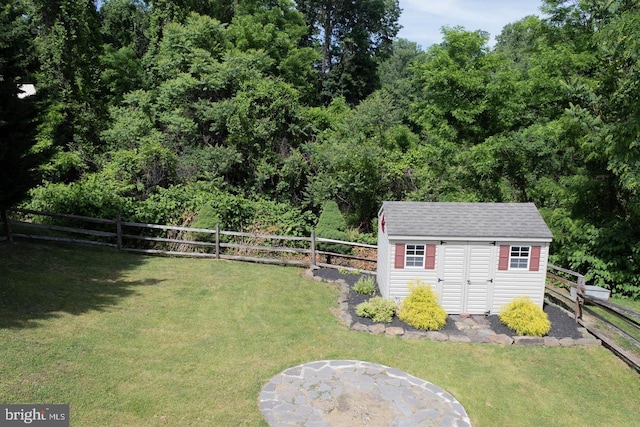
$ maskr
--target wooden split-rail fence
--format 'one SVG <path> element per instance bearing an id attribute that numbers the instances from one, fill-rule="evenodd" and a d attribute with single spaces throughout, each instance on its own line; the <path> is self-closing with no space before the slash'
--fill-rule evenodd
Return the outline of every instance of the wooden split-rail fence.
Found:
<path id="1" fill-rule="evenodd" d="M 119 215 L 114 219 L 108 219 L 21 209 L 17 209 L 2 215 L 1 221 L 5 230 L 3 239 L 33 239 L 106 246 L 122 251 L 150 254 L 198 257 L 311 267 L 335 268 L 375 273 L 377 246 L 317 237 L 312 230 L 310 237 L 259 234 L 220 230 L 218 225 L 214 230 L 187 227 L 140 223 L 122 220 Z M 640 373 L 640 360 L 634 353 L 640 354 L 640 341 L 606 319 L 592 308 L 598 307 L 640 332 L 640 315 L 610 302 L 590 297 L 586 294 L 584 276 L 573 271 L 548 264 L 546 290 L 549 297 L 573 311 L 577 322 L 600 340 L 608 348 Z M 594 318 L 609 331 L 622 338 L 637 350 L 633 353 L 622 348 L 611 335 L 594 326 L 593 321 L 586 321 L 584 314 Z M 318 243 L 328 243 L 345 245 L 352 248 L 352 255 L 319 250 Z M 573 297 L 566 291 L 573 289 Z"/>
<path id="2" fill-rule="evenodd" d="M 573 309 L 575 318 L 578 323 L 601 341 L 603 345 L 610 350 L 631 367 L 640 373 L 640 341 L 635 337 L 640 337 L 640 314 L 634 312 L 609 301 L 589 296 L 586 291 L 585 280 L 584 276 L 573 271 L 549 264 L 547 271 L 547 284 L 546 289 L 547 293 L 555 302 Z M 601 314 L 603 311 L 622 322 L 629 329 L 635 331 L 633 336 L 610 321 Z M 625 342 L 632 351 L 623 347 L 620 342 Z"/>
<path id="3" fill-rule="evenodd" d="M 119 214 L 115 219 L 109 219 L 22 209 L 16 209 L 4 215 L 5 239 L 12 240 L 16 238 L 54 241 L 112 247 L 122 251 L 150 254 L 222 259 L 311 267 L 322 267 L 364 271 L 374 273 L 376 263 L 375 252 L 378 246 L 317 237 L 314 230 L 309 237 L 301 236 L 272 235 L 221 230 L 218 225 L 213 229 L 207 229 L 123 221 Z M 349 246 L 351 254 L 337 253 L 318 249 L 321 243 L 337 244 Z M 37 220 L 48 217 L 47 221 Z"/>

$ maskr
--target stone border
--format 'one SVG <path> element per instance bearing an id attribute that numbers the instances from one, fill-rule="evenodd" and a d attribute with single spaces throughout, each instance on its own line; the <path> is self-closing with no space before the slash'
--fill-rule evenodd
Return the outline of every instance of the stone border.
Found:
<path id="1" fill-rule="evenodd" d="M 427 338 L 436 341 L 444 341 L 474 343 L 491 343 L 507 345 L 542 345 L 551 347 L 564 346 L 601 346 L 601 341 L 595 338 L 584 328 L 577 328 L 583 337 L 577 339 L 569 338 L 517 336 L 512 337 L 505 334 L 495 334 L 483 321 L 485 316 L 472 316 L 465 318 L 458 316 L 453 317 L 461 334 L 449 334 L 438 331 L 407 331 L 401 327 L 388 326 L 382 323 L 367 325 L 354 321 L 349 311 L 348 301 L 349 285 L 343 279 L 329 280 L 313 275 L 313 269 L 308 269 L 305 274 L 307 278 L 320 282 L 334 283 L 341 287 L 341 293 L 338 298 L 339 308 L 337 315 L 338 319 L 351 330 L 360 331 L 382 336 L 399 336 L 411 339 Z"/>
<path id="2" fill-rule="evenodd" d="M 320 360 L 292 367 L 276 375 L 263 387 L 259 396 L 259 408 L 268 424 L 275 427 L 298 426 L 330 427 L 334 425 L 370 425 L 374 423 L 401 427 L 426 426 L 457 427 L 471 427 L 470 419 L 461 403 L 452 395 L 440 387 L 400 370 L 379 364 L 355 360 Z"/>

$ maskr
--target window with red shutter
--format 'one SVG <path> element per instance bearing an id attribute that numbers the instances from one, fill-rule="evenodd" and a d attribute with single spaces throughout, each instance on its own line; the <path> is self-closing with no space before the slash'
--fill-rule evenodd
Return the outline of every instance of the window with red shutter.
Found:
<path id="1" fill-rule="evenodd" d="M 500 248 L 499 257 L 498 270 L 518 270 L 539 271 L 541 246 L 517 246 L 501 245 Z"/>

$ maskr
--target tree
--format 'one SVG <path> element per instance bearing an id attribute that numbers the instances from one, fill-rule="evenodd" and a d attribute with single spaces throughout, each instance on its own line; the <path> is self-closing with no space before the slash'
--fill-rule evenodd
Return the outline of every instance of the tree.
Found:
<path id="1" fill-rule="evenodd" d="M 33 83 L 33 72 L 36 66 L 31 35 L 31 23 L 19 1 L 12 0 L 0 7 L 0 134 L 2 138 L 0 142 L 0 209 L 5 227 L 9 227 L 5 214 L 7 210 L 25 199 L 30 189 L 39 182 L 39 166 L 46 159 L 47 151 L 44 147 L 38 146 L 36 138 L 38 109 L 35 95 L 24 97 L 19 85 Z"/>
<path id="2" fill-rule="evenodd" d="M 398 0 L 303 0 L 297 2 L 299 10 L 305 15 L 309 28 L 308 43 L 319 47 L 321 54 L 319 89 L 320 100 L 328 104 L 334 97 L 343 96 L 350 104 L 355 105 L 379 87 L 378 77 L 376 71 L 379 61 L 387 57 L 391 51 L 392 42 L 400 28 L 398 22 L 400 11 Z"/>
<path id="3" fill-rule="evenodd" d="M 294 86 L 305 100 L 311 101 L 315 95 L 315 87 L 314 83 L 318 77 L 318 72 L 313 69 L 313 64 L 319 60 L 319 55 L 313 48 L 300 46 L 303 37 L 307 31 L 304 17 L 289 0 L 274 0 L 266 2 L 262 1 L 256 2 L 247 1 L 238 7 L 238 12 L 229 28 L 229 37 L 236 48 L 242 51 L 264 51 L 272 61 L 270 74 L 278 76 Z"/>
<path id="4" fill-rule="evenodd" d="M 408 172 L 411 168 L 411 155 L 405 154 L 416 147 L 418 139 L 401 121 L 402 115 L 395 106 L 391 98 L 381 91 L 369 97 L 353 109 L 334 116 L 333 128 L 327 130 L 320 135 L 318 142 L 306 144 L 305 150 L 310 153 L 310 163 L 311 173 L 305 190 L 310 204 L 317 205 L 328 199 L 336 200 L 348 217 L 348 223 L 366 231 L 371 231 L 371 220 L 375 218 L 382 200 L 395 200 L 403 197 L 410 185 Z"/>
<path id="5" fill-rule="evenodd" d="M 346 232 L 347 226 L 346 222 L 339 209 L 338 204 L 334 201 L 328 201 L 324 203 L 316 228 L 316 232 L 318 237 L 335 240 L 348 241 L 348 236 Z M 344 254 L 348 254 L 352 251 L 350 246 L 336 243 L 331 243 L 319 242 L 318 249 L 329 252 Z M 331 263 L 331 255 L 327 254 L 326 257 L 328 265 Z"/>
<path id="6" fill-rule="evenodd" d="M 423 99 L 415 105 L 415 120 L 428 132 L 460 144 L 473 145 L 480 143 L 487 137 L 501 130 L 509 116 L 504 110 L 505 105 L 512 100 L 513 93 L 509 93 L 510 78 L 508 73 L 499 73 L 505 61 L 502 56 L 491 53 L 487 45 L 488 34 L 481 31 L 468 32 L 461 27 L 443 29 L 443 44 L 433 46 L 427 51 L 425 60 L 415 68 L 423 93 Z M 508 92 L 507 96 L 503 93 L 493 94 L 491 90 Z"/>
<path id="7" fill-rule="evenodd" d="M 101 31 L 101 36 L 104 43 L 109 45 L 116 50 L 127 47 L 131 49 L 137 58 L 142 58 L 148 49 L 149 42 L 150 12 L 148 4 L 142 0 L 106 0 L 101 6 L 99 12 Z"/>
<path id="8" fill-rule="evenodd" d="M 572 189 L 572 216 L 575 221 L 588 224 L 589 233 L 576 234 L 567 258 L 573 265 L 588 271 L 587 278 L 598 284 L 609 287 L 617 293 L 637 298 L 640 294 L 640 266 L 637 256 L 640 252 L 640 155 L 638 149 L 640 130 L 640 91 L 637 84 L 640 74 L 640 61 L 638 37 L 640 37 L 640 9 L 635 2 L 620 1 L 603 4 L 596 2 L 585 2 L 577 8 L 581 16 L 587 16 L 591 37 L 585 45 L 596 48 L 596 65 L 592 81 L 574 81 L 569 87 L 574 99 L 566 113 L 573 121 L 577 142 L 584 157 L 584 172 L 588 179 L 576 180 Z"/>
<path id="9" fill-rule="evenodd" d="M 420 86 L 415 74 L 412 70 L 420 64 L 425 58 L 425 54 L 419 47 L 417 43 L 409 41 L 405 39 L 394 41 L 391 55 L 385 60 L 381 62 L 378 68 L 378 73 L 381 86 L 381 90 L 392 97 L 394 103 L 402 113 L 404 122 L 408 124 L 411 123 L 409 117 L 411 104 L 418 101 L 420 93 Z"/>
<path id="10" fill-rule="evenodd" d="M 26 14 L 34 20 L 36 30 L 35 39 L 36 50 L 40 65 L 37 75 L 38 90 L 46 106 L 46 112 L 42 114 L 43 124 L 40 129 L 39 138 L 56 146 L 58 151 L 54 157 L 52 169 L 57 170 L 48 177 L 68 182 L 76 179 L 93 166 L 92 159 L 95 152 L 99 152 L 99 134 L 106 122 L 107 110 L 100 97 L 99 73 L 99 57 L 102 47 L 99 17 L 95 2 L 91 0 L 72 1 L 28 0 L 32 6 Z M 69 154 L 76 157 L 73 163 L 68 162 Z"/>

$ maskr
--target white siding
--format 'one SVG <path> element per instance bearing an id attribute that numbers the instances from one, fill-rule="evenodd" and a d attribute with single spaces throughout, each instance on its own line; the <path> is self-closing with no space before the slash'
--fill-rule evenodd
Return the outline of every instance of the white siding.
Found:
<path id="1" fill-rule="evenodd" d="M 388 298 L 401 300 L 409 295 L 408 284 L 418 279 L 426 284 L 431 285 L 432 289 L 437 292 L 437 270 L 427 270 L 423 267 L 408 267 L 401 269 L 396 269 L 394 265 L 395 263 L 395 243 L 403 243 L 432 244 L 436 242 L 413 241 L 411 242 L 403 241 L 399 242 L 389 241 L 389 258 L 387 264 L 390 269 L 389 274 L 389 293 Z M 439 250 L 437 245 L 436 250 L 436 266 L 439 261 Z"/>
<path id="2" fill-rule="evenodd" d="M 377 274 L 376 278 L 381 295 L 386 298 L 389 298 L 389 272 L 391 267 L 393 267 L 393 259 L 390 249 L 390 245 L 388 235 L 382 231 L 381 222 L 379 219 L 378 231 L 377 250 Z"/>
<path id="3" fill-rule="evenodd" d="M 401 300 L 409 294 L 408 284 L 417 279 L 431 285 L 438 295 L 441 306 L 450 314 L 466 313 L 482 314 L 488 311 L 495 314 L 500 312 L 502 306 L 517 297 L 528 296 L 537 304 L 542 306 L 544 299 L 544 287 L 548 257 L 548 243 L 510 242 L 497 242 L 493 244 L 486 242 L 451 242 L 445 243 L 425 241 L 395 241 L 380 237 L 385 234 L 379 233 L 379 242 L 378 280 L 382 295 L 386 297 Z M 498 271 L 499 246 L 514 245 L 541 246 L 539 271 L 522 270 Z M 396 269 L 394 266 L 396 243 L 436 244 L 436 270 L 429 270 L 419 267 Z"/>
<path id="4" fill-rule="evenodd" d="M 496 271 L 494 281 L 493 298 L 491 312 L 494 314 L 498 314 L 503 306 L 518 297 L 528 296 L 538 305 L 542 308 L 544 300 L 544 289 L 549 250 L 548 243 L 504 242 L 498 243 L 500 244 L 541 246 L 540 257 L 540 263 L 538 271 L 520 270 L 497 270 L 497 260 L 496 263 Z"/>

